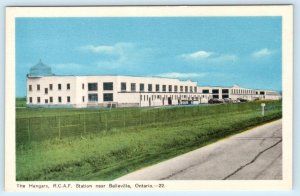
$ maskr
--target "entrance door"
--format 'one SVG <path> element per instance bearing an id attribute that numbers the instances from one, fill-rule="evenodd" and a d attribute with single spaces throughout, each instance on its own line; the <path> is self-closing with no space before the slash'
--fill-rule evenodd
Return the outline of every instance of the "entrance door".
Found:
<path id="1" fill-rule="evenodd" d="M 171 97 L 168 97 L 168 105 L 172 105 L 172 101 Z"/>

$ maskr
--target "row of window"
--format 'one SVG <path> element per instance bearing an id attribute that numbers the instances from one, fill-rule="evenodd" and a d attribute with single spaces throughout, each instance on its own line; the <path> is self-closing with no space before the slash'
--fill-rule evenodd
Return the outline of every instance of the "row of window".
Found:
<path id="1" fill-rule="evenodd" d="M 258 92 L 254 90 L 238 89 L 231 89 L 231 93 L 234 94 L 258 94 Z M 212 94 L 219 94 L 219 89 L 212 89 Z M 222 94 L 227 94 L 229 93 L 229 89 L 222 89 Z M 204 94 L 209 94 L 209 89 L 203 89 L 202 92 Z M 261 91 L 260 94 L 263 94 L 264 92 L 265 91 Z"/>
<path id="2" fill-rule="evenodd" d="M 195 96 L 197 95 L 170 95 L 172 96 L 162 95 L 140 95 L 140 101 L 147 101 L 151 99 L 152 101 L 155 100 L 161 100 L 165 99 L 165 100 L 169 98 L 169 97 L 173 100 L 174 98 L 175 100 L 191 98 L 196 99 L 196 98 L 200 99 L 201 97 L 204 98 L 204 95 L 200 96 L 201 95 Z"/>
<path id="3" fill-rule="evenodd" d="M 197 87 L 189 86 L 191 87 L 185 86 L 179 86 L 180 89 L 178 89 L 177 85 L 162 85 L 156 84 L 155 87 L 155 92 L 167 92 L 167 86 L 168 88 L 168 92 L 178 92 L 178 90 L 181 92 L 192 92 L 196 93 L 197 91 Z M 98 91 L 98 83 L 88 83 L 88 91 Z M 104 82 L 103 85 L 103 90 L 113 90 L 113 83 L 111 82 Z M 136 85 L 136 83 L 130 83 L 130 91 L 134 91 L 133 92 L 137 90 Z M 121 85 L 121 91 L 127 91 L 127 86 L 126 82 L 122 82 Z M 48 90 L 53 90 L 53 84 L 49 84 L 49 88 L 44 88 L 45 94 L 48 94 Z M 145 84 L 140 82 L 139 87 L 139 91 L 145 91 Z M 148 84 L 147 88 L 148 92 L 153 92 L 153 84 Z M 66 89 L 70 91 L 71 87 L 70 83 L 66 83 Z M 40 84 L 37 84 L 36 87 L 37 91 L 41 91 L 41 87 Z M 58 90 L 62 90 L 62 84 L 57 84 L 57 88 Z M 33 86 L 29 84 L 29 91 L 33 91 Z M 82 89 L 86 88 L 84 83 L 82 83 L 82 84 Z"/>
<path id="4" fill-rule="evenodd" d="M 233 91 L 230 93 L 235 94 L 258 94 L 258 91 L 253 90 L 241 89 L 234 89 L 230 90 Z M 262 90 L 261 92 L 263 92 Z"/>
<path id="5" fill-rule="evenodd" d="M 88 83 L 88 91 L 97 91 L 98 89 L 98 83 Z M 104 82 L 103 85 L 103 90 L 113 90 L 113 83 L 111 82 Z M 82 84 L 82 89 L 84 89 L 84 84 Z"/>
<path id="6" fill-rule="evenodd" d="M 49 99 L 44 99 L 44 103 L 53 103 L 54 100 L 53 97 L 49 97 Z M 58 103 L 62 103 L 63 101 L 62 102 L 62 98 L 63 97 L 59 96 L 58 95 L 57 100 Z M 67 96 L 66 102 L 69 103 L 71 102 L 71 97 L 69 96 Z M 37 97 L 36 100 L 37 103 L 41 103 L 41 98 L 39 97 Z M 29 97 L 29 103 L 33 103 L 33 98 L 31 97 Z"/>
<path id="7" fill-rule="evenodd" d="M 178 86 L 176 85 L 162 85 L 156 84 L 155 87 L 155 92 L 161 92 L 159 91 L 166 92 L 167 90 L 167 86 L 168 88 L 168 92 L 173 92 L 174 89 L 174 92 L 178 92 Z M 189 86 L 180 86 L 180 92 L 188 92 L 188 91 L 193 92 L 197 92 L 197 87 L 190 86 L 190 90 L 188 87 Z M 121 82 L 121 91 L 127 91 L 127 83 L 125 82 Z M 136 83 L 130 83 L 130 91 L 134 91 L 133 92 L 137 90 L 136 85 Z M 145 91 L 145 85 L 144 83 L 140 83 L 139 86 L 139 91 Z M 153 84 L 148 84 L 147 88 L 148 92 L 152 92 L 153 90 Z"/>
<path id="8" fill-rule="evenodd" d="M 111 101 L 115 100 L 113 98 L 113 93 L 103 93 L 103 99 L 104 103 L 106 101 Z M 92 94 L 88 94 L 88 101 L 91 102 L 98 102 L 98 94 L 94 93 Z"/>
<path id="9" fill-rule="evenodd" d="M 48 93 L 48 89 L 51 90 L 53 90 L 53 84 L 49 84 L 49 87 L 47 88 L 45 88 L 45 92 L 46 94 Z M 70 83 L 67 83 L 66 86 L 66 90 L 70 90 L 71 88 L 71 87 Z M 40 84 L 37 84 L 36 86 L 36 90 L 39 91 L 41 90 L 41 88 Z M 62 84 L 57 84 L 57 88 L 58 90 L 62 90 Z M 29 91 L 33 91 L 33 85 L 29 85 Z"/>
<path id="10" fill-rule="evenodd" d="M 88 94 L 88 101 L 91 102 L 98 102 L 98 94 Z M 113 94 L 111 93 L 104 93 L 103 96 L 103 101 L 113 101 Z M 53 97 L 49 97 L 49 99 L 44 99 L 44 103 L 52 103 L 54 102 Z M 63 101 L 61 96 L 58 96 L 57 98 L 57 102 L 60 103 L 64 102 Z M 67 96 L 66 102 L 69 103 L 71 102 L 71 97 L 69 96 Z M 36 100 L 37 103 L 42 103 L 41 101 L 41 97 L 37 97 Z M 33 103 L 33 98 L 31 97 L 29 97 L 29 103 Z M 82 96 L 82 102 L 85 102 L 85 96 Z"/>
<path id="11" fill-rule="evenodd" d="M 229 89 L 222 89 L 221 93 L 222 92 L 224 94 L 228 94 L 229 93 Z M 212 93 L 214 94 L 218 94 L 219 93 L 219 89 L 212 89 Z M 204 94 L 208 94 L 209 93 L 209 89 L 203 89 L 202 92 Z"/>

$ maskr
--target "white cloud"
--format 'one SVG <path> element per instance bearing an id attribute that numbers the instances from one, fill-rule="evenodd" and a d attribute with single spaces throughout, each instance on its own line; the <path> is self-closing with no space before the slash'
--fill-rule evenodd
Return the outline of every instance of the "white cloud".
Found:
<path id="1" fill-rule="evenodd" d="M 170 72 L 168 73 L 164 73 L 156 75 L 156 76 L 170 78 L 197 78 L 204 77 L 208 74 L 206 73 L 184 73 L 174 72 Z"/>
<path id="2" fill-rule="evenodd" d="M 99 68 L 112 69 L 120 68 L 129 69 L 139 68 L 142 63 L 146 63 L 147 61 L 155 59 L 154 57 L 155 50 L 151 48 L 144 48 L 134 43 L 128 42 L 120 42 L 110 45 L 86 45 L 79 47 L 79 51 L 86 52 L 99 56 L 99 59 L 96 60 L 94 64 Z"/>
<path id="3" fill-rule="evenodd" d="M 119 55 L 124 52 L 123 51 L 134 47 L 134 44 L 129 42 L 121 42 L 111 45 L 87 45 L 79 47 L 78 49 L 82 51 L 91 52 L 96 54 L 113 55 Z"/>
<path id="4" fill-rule="evenodd" d="M 212 52 L 202 51 L 196 51 L 196 52 L 184 54 L 180 55 L 181 58 L 188 60 L 196 60 L 203 59 L 207 58 L 213 54 Z"/>
<path id="5" fill-rule="evenodd" d="M 271 50 L 267 48 L 263 48 L 263 49 L 253 52 L 252 55 L 254 58 L 261 58 L 266 57 L 271 55 L 276 51 L 272 50 Z"/>
<path id="6" fill-rule="evenodd" d="M 238 58 L 236 55 L 232 54 L 219 54 L 214 52 L 210 52 L 201 50 L 202 51 L 198 51 L 191 53 L 187 53 L 179 55 L 180 58 L 186 61 L 191 62 L 198 62 L 213 63 L 217 63 L 232 62 L 238 60 Z"/>

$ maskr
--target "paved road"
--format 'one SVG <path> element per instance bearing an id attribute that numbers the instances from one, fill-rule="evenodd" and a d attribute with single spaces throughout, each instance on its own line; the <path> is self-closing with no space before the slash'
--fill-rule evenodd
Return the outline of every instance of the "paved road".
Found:
<path id="1" fill-rule="evenodd" d="M 279 120 L 260 126 L 228 138 L 207 146 L 182 155 L 160 163 L 134 172 L 117 179 L 118 180 L 235 180 L 246 179 L 251 180 L 258 179 L 267 180 L 282 179 L 282 120 Z"/>

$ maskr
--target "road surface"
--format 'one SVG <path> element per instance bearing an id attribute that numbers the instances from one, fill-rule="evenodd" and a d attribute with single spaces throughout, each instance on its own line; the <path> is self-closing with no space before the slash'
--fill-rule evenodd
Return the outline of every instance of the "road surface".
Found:
<path id="1" fill-rule="evenodd" d="M 240 180 L 244 179 L 251 180 L 271 180 L 282 179 L 282 120 L 277 120 L 233 136 L 201 148 L 171 159 L 126 175 L 116 180 Z"/>

